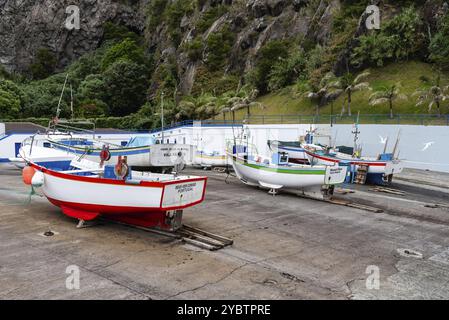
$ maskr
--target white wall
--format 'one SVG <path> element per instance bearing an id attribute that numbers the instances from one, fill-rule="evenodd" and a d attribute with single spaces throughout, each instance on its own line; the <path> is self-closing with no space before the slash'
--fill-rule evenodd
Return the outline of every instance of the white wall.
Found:
<path id="1" fill-rule="evenodd" d="M 360 142 L 363 148 L 363 154 L 370 156 L 375 156 L 384 150 L 384 144 L 381 144 L 381 138 L 389 138 L 387 151 L 392 151 L 399 132 L 400 130 L 399 158 L 406 160 L 406 167 L 412 168 L 433 170 L 434 171 L 449 172 L 449 127 L 445 126 L 428 126 L 406 125 L 360 125 Z M 337 145 L 353 145 L 353 136 L 351 132 L 354 128 L 350 125 L 337 125 L 332 128 L 332 136 L 336 135 Z"/>
<path id="2" fill-rule="evenodd" d="M 388 152 L 392 151 L 398 134 L 401 129 L 401 137 L 398 150 L 400 158 L 406 161 L 406 167 L 436 171 L 449 172 L 449 127 L 445 126 L 392 125 L 360 125 L 360 142 L 363 147 L 363 155 L 368 156 L 376 156 L 383 151 L 384 147 L 380 139 L 389 137 Z M 225 152 L 225 142 L 242 131 L 242 127 L 234 127 L 234 135 L 231 127 L 195 127 L 185 127 L 165 132 L 165 136 L 172 142 L 175 136 L 178 142 L 182 144 L 182 138 L 186 137 L 186 143 L 198 146 L 198 149 L 209 152 L 214 151 Z M 249 125 L 250 133 L 249 142 L 257 146 L 258 152 L 268 157 L 270 152 L 267 144 L 267 140 L 296 141 L 310 130 L 310 125 L 300 124 L 287 124 L 285 125 Z M 353 125 L 336 125 L 331 128 L 327 125 L 318 125 L 318 131 L 322 134 L 330 134 L 335 139 L 338 145 L 353 145 Z M 427 143 L 429 146 L 425 149 Z"/>

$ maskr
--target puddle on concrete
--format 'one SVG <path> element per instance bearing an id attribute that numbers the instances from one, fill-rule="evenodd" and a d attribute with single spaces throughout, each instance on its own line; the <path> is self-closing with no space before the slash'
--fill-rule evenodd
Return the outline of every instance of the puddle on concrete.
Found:
<path id="1" fill-rule="evenodd" d="M 37 234 L 42 237 L 49 238 L 59 235 L 59 233 L 55 231 L 51 230 L 47 230 L 47 231 Z"/>
<path id="2" fill-rule="evenodd" d="M 419 252 L 415 250 L 411 249 L 403 248 L 399 248 L 401 249 L 397 249 L 397 251 L 400 255 L 404 257 L 411 258 L 422 259 L 423 257 L 422 253 Z"/>

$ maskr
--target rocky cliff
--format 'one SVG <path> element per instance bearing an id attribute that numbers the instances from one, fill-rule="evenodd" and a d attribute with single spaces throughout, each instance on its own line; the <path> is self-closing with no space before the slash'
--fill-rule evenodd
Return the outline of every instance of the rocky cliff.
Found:
<path id="1" fill-rule="evenodd" d="M 125 26 L 145 38 L 145 50 L 154 57 L 155 63 L 152 83 L 157 85 L 158 80 L 167 65 L 176 70 L 176 78 L 180 92 L 187 94 L 191 92 L 197 79 L 207 73 L 209 77 L 230 74 L 241 79 L 253 68 L 258 53 L 263 46 L 272 40 L 287 39 L 298 47 L 306 45 L 313 46 L 320 44 L 331 48 L 333 69 L 337 74 L 346 71 L 348 54 L 352 45 L 357 44 L 356 38 L 365 32 L 363 11 L 366 4 L 362 1 L 326 0 L 141 0 L 44 0 L 36 2 L 31 0 L 0 0 L 0 64 L 10 71 L 26 72 L 39 50 L 45 48 L 54 54 L 59 70 L 84 54 L 94 50 L 102 44 L 105 22 L 111 22 Z M 340 36 L 333 30 L 335 18 L 342 19 L 341 11 L 347 9 L 349 4 L 358 8 L 352 15 L 352 20 L 360 18 L 359 22 Z M 442 7 L 442 0 L 415 1 L 424 4 L 423 15 L 428 26 L 432 28 L 432 20 Z M 65 9 L 70 5 L 78 5 L 80 10 L 80 30 L 67 30 L 65 23 L 68 16 Z M 388 1 L 383 7 L 384 17 L 395 13 L 394 7 Z M 383 1 L 373 0 L 368 2 L 383 5 Z M 348 23 L 344 19 L 338 23 L 342 25 Z M 409 6 L 409 1 L 400 1 Z"/>
<path id="2" fill-rule="evenodd" d="M 104 23 L 110 21 L 125 25 L 138 32 L 143 33 L 145 24 L 144 7 L 147 1 L 87 0 L 44 0 L 40 1 L 26 0 L 0 0 L 0 62 L 8 71 L 26 71 L 38 50 L 42 48 L 47 48 L 56 55 L 58 62 L 58 67 L 61 68 L 82 55 L 97 48 L 102 40 Z M 77 5 L 80 10 L 80 30 L 69 30 L 65 28 L 65 23 L 70 14 L 66 13 L 66 8 L 70 5 Z"/>
<path id="3" fill-rule="evenodd" d="M 56 55 L 58 69 L 62 68 L 85 53 L 96 49 L 102 42 L 104 24 L 109 21 L 126 26 L 137 33 L 146 35 L 147 49 L 157 55 L 157 66 L 169 60 L 176 61 L 182 92 L 190 92 L 198 69 L 207 58 L 206 42 L 210 35 L 227 27 L 235 37 L 223 72 L 236 72 L 244 75 L 253 65 L 255 56 L 263 45 L 272 39 L 299 38 L 309 38 L 317 42 L 326 42 L 331 30 L 333 14 L 340 9 L 340 0 L 309 1 L 305 0 L 251 0 L 247 1 L 229 0 L 180 1 L 190 8 L 183 13 L 176 30 L 179 41 L 173 41 L 173 21 L 166 17 L 162 19 L 157 13 L 150 14 L 148 8 L 155 0 L 97 0 L 65 0 L 61 1 L 45 0 L 37 2 L 30 0 L 0 0 L 0 43 L 0 63 L 10 71 L 26 72 L 39 48 L 46 48 Z M 80 30 L 67 30 L 64 25 L 67 17 L 66 8 L 70 5 L 77 5 L 80 9 Z M 188 57 L 186 48 L 195 38 L 203 42 L 201 57 L 195 61 Z M 197 25 L 206 19 L 213 20 L 203 25 L 202 29 Z M 153 20 L 157 20 L 157 26 L 151 27 Z M 215 16 L 211 15 L 218 6 L 222 11 L 215 10 Z M 165 7 L 174 1 L 166 1 Z"/>

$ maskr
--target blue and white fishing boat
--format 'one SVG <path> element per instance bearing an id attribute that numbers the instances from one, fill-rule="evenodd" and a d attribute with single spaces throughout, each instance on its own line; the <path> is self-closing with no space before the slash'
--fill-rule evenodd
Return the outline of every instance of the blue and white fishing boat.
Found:
<path id="1" fill-rule="evenodd" d="M 269 147 L 273 152 L 282 152 L 288 154 L 289 160 L 290 163 L 301 164 L 310 164 L 306 153 L 304 147 L 312 147 L 318 150 L 325 149 L 320 146 L 309 143 L 302 143 L 299 141 L 283 141 L 271 140 L 267 142 Z"/>
<path id="2" fill-rule="evenodd" d="M 123 146 L 115 145 L 101 141 L 90 139 L 70 139 L 66 138 L 58 140 L 48 138 L 46 142 L 50 144 L 51 148 L 78 156 L 91 161 L 97 161 L 103 154 L 106 163 L 116 163 L 119 156 L 128 156 L 128 164 L 133 167 L 150 167 L 150 158 L 151 146 L 155 144 L 155 140 L 149 136 L 145 137 L 135 137 L 130 140 L 127 145 Z"/>

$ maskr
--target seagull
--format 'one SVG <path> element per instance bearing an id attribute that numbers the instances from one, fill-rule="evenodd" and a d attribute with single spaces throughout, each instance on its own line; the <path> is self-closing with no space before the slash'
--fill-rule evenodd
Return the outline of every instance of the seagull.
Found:
<path id="1" fill-rule="evenodd" d="M 383 138 L 383 137 L 379 135 L 381 145 L 382 144 L 386 144 L 386 143 L 388 139 L 389 138 Z"/>
<path id="2" fill-rule="evenodd" d="M 435 142 L 429 142 L 424 144 L 424 149 L 423 147 L 422 151 L 425 151 L 431 147 Z"/>

